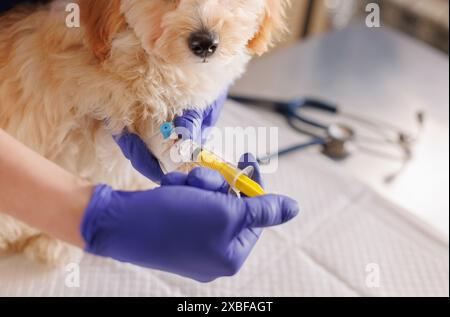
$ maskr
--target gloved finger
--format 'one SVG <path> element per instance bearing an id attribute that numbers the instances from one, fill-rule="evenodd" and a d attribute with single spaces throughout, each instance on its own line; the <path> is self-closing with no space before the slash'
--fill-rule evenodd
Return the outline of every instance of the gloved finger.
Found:
<path id="1" fill-rule="evenodd" d="M 126 158 L 129 159 L 134 168 L 140 172 L 140 173 L 154 181 L 159 182 L 164 174 L 157 159 L 150 151 L 147 146 L 138 135 L 130 133 L 125 133 L 115 138 L 116 141 L 123 153 Z"/>
<path id="2" fill-rule="evenodd" d="M 206 190 L 227 193 L 229 192 L 230 186 L 225 180 L 221 174 L 213 170 L 205 168 L 196 168 L 190 172 L 187 178 L 187 182 L 184 184 Z M 262 181 L 259 166 L 255 158 L 250 154 L 244 154 L 241 159 L 238 167 L 242 169 L 248 166 L 252 166 L 254 169 L 254 173 L 252 177 L 254 180 L 261 184 Z"/>
<path id="3" fill-rule="evenodd" d="M 197 142 L 201 140 L 203 116 L 199 111 L 195 110 L 185 110 L 182 116 L 176 117 L 173 122 L 177 133 L 181 135 L 183 140 L 187 140 L 191 139 Z"/>
<path id="4" fill-rule="evenodd" d="M 188 174 L 187 179 L 187 185 L 201 189 L 209 191 L 219 192 L 223 193 L 227 193 L 229 187 L 227 183 L 221 174 L 216 171 L 210 169 L 204 168 L 195 168 Z"/>
<path id="5" fill-rule="evenodd" d="M 204 129 L 212 127 L 216 124 L 220 116 L 223 107 L 225 102 L 226 102 L 228 94 L 228 88 L 206 109 L 205 110 L 203 114 L 202 129 Z"/>
<path id="6" fill-rule="evenodd" d="M 183 173 L 178 172 L 175 172 L 164 175 L 161 180 L 161 186 L 185 186 L 187 183 L 187 179 L 188 175 Z"/>
<path id="7" fill-rule="evenodd" d="M 245 153 L 247 154 L 242 155 L 237 166 L 242 170 L 248 167 L 248 166 L 252 166 L 254 171 L 253 170 L 253 174 L 251 178 L 258 183 L 263 187 L 264 187 L 263 181 L 261 175 L 260 167 L 255 157 L 250 153 Z"/>
<path id="8" fill-rule="evenodd" d="M 261 197 L 251 198 L 245 198 L 246 210 L 246 223 L 249 228 L 261 228 L 279 225 L 289 221 L 298 215 L 299 211 L 298 203 L 290 198 L 278 195 L 266 195 Z"/>
<path id="9" fill-rule="evenodd" d="M 192 170 L 189 174 L 185 174 L 177 172 L 167 174 L 162 177 L 161 184 L 163 186 L 190 186 L 209 191 L 227 193 L 229 188 L 224 178 L 217 172 L 213 170 L 199 167 Z"/>
<path id="10" fill-rule="evenodd" d="M 247 259 L 252 250 L 259 238 L 262 232 L 262 228 L 244 228 L 231 242 L 228 251 L 228 255 L 230 258 L 230 263 L 232 263 L 232 267 L 230 269 L 229 275 L 233 275 L 237 273 L 243 265 Z"/>
<path id="11" fill-rule="evenodd" d="M 235 238 L 232 242 L 231 247 L 236 253 L 249 253 L 249 252 L 254 246 L 260 237 L 262 233 L 263 229 L 261 228 L 244 228 Z"/>

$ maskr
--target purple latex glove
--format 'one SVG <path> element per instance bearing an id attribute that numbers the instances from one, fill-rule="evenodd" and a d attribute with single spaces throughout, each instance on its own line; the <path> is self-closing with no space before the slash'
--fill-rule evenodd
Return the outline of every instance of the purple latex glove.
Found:
<path id="1" fill-rule="evenodd" d="M 113 136 L 122 151 L 124 155 L 131 163 L 134 168 L 143 175 L 149 179 L 157 183 L 160 183 L 161 179 L 164 175 L 159 163 L 158 159 L 153 155 L 144 142 L 138 135 L 129 132 L 125 132 L 118 136 Z"/>
<path id="2" fill-rule="evenodd" d="M 130 161 L 134 168 L 149 179 L 155 182 L 160 183 L 164 174 L 157 159 L 148 148 L 138 135 L 124 131 L 121 135 L 115 136 L 114 139 L 121 149 L 126 158 Z M 227 98 L 228 91 L 225 91 L 214 103 L 202 111 L 194 110 L 186 110 L 182 116 L 176 118 L 174 122 L 176 128 L 183 128 L 183 137 L 187 137 L 200 142 L 206 138 L 206 134 L 207 128 L 214 126 L 218 119 L 222 108 Z"/>
<path id="3" fill-rule="evenodd" d="M 296 202 L 289 198 L 275 195 L 268 195 L 255 198 L 239 198 L 226 194 L 227 186 L 223 178 L 215 171 L 199 168 L 186 175 L 178 173 L 165 175 L 162 180 L 162 186 L 154 190 L 139 192 L 127 192 L 115 191 L 105 185 L 97 186 L 86 212 L 81 227 L 82 235 L 86 243 L 86 250 L 94 254 L 113 258 L 117 260 L 177 274 L 203 282 L 208 282 L 223 276 L 231 276 L 238 272 L 259 238 L 262 228 L 282 224 L 294 218 L 300 212 Z"/>
<path id="4" fill-rule="evenodd" d="M 217 122 L 219 118 L 224 104 L 227 99 L 228 93 L 228 89 L 219 96 L 219 97 L 214 103 L 202 111 L 198 110 L 185 110 L 182 116 L 175 118 L 174 122 L 175 128 L 183 128 L 183 139 L 190 139 L 194 140 L 198 144 L 204 144 L 207 138 L 209 128 L 213 127 Z"/>

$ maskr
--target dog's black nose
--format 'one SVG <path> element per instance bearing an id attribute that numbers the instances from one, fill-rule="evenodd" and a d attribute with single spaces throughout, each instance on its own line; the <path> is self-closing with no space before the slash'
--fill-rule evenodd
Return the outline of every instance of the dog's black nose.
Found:
<path id="1" fill-rule="evenodd" d="M 219 45 L 219 41 L 218 37 L 214 33 L 206 31 L 197 31 L 199 32 L 192 33 L 188 40 L 190 49 L 195 55 L 199 57 L 206 58 L 212 56 L 217 50 Z"/>

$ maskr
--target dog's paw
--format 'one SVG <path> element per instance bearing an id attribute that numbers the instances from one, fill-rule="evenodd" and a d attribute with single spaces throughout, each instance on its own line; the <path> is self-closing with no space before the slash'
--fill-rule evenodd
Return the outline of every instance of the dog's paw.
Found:
<path id="1" fill-rule="evenodd" d="M 9 244 L 5 237 L 4 237 L 0 235 L 0 255 L 3 254 L 8 253 L 10 250 Z"/>
<path id="2" fill-rule="evenodd" d="M 53 267 L 62 267 L 71 263 L 80 263 L 83 254 L 83 250 L 43 234 L 38 235 L 30 238 L 27 244 L 24 248 L 24 252 L 26 256 L 35 261 Z"/>
<path id="3" fill-rule="evenodd" d="M 31 235 L 35 234 L 34 230 L 26 226 L 20 222 L 10 217 L 0 213 L 0 254 L 20 252 L 27 240 Z"/>

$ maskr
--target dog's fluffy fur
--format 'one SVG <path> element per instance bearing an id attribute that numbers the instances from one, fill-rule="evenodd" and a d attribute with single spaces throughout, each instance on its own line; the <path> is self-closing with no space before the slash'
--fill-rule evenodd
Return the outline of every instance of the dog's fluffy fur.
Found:
<path id="1" fill-rule="evenodd" d="M 223 89 L 244 72 L 245 67 L 252 55 L 264 53 L 271 45 L 276 34 L 284 28 L 283 18 L 286 1 L 282 0 L 77 0 L 81 10 L 81 28 L 67 28 L 65 21 L 68 13 L 64 10 L 68 1 L 57 0 L 39 7 L 23 6 L 0 16 L 0 127 L 31 148 L 69 171 L 96 183 L 103 182 L 121 189 L 133 189 L 148 185 L 147 181 L 137 175 L 110 136 L 121 132 L 125 127 L 141 136 L 144 140 L 155 133 L 161 123 L 171 119 L 185 108 L 205 107 L 215 99 Z M 74 260 L 80 252 L 5 215 L 0 214 L 0 251 L 23 251 L 33 258 L 51 264 L 63 264 Z M 205 28 L 218 34 L 220 41 L 218 51 L 204 63 L 202 59 L 192 54 L 187 43 L 191 33 Z"/>

